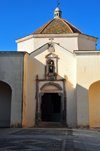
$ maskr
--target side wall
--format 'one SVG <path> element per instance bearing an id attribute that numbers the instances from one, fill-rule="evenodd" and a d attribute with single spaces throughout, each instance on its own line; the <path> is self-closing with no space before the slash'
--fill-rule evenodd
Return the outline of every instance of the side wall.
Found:
<path id="1" fill-rule="evenodd" d="M 23 94 L 22 96 L 23 92 L 23 59 L 24 53 L 12 52 L 0 52 L 0 81 L 1 81 L 5 82 L 11 86 L 12 90 L 11 108 L 11 118 L 10 123 L 11 127 L 21 127 L 22 125 L 22 108 Z"/>
<path id="2" fill-rule="evenodd" d="M 84 52 L 80 51 L 82 52 L 76 52 L 77 58 L 77 85 L 76 89 L 77 103 L 77 122 L 78 126 L 89 126 L 89 92 L 88 92 L 89 90 L 89 86 L 94 82 L 100 80 L 100 53 L 99 51 L 91 52 L 93 51 L 89 52 Z"/>
<path id="3" fill-rule="evenodd" d="M 93 41 L 89 39 L 89 37 L 86 38 L 88 39 L 80 38 L 79 36 L 78 41 L 78 50 L 96 50 L 96 41 Z M 75 49 L 74 48 L 74 50 L 75 50 Z"/>
<path id="4" fill-rule="evenodd" d="M 29 53 L 33 51 L 34 49 L 35 51 L 34 46 L 34 38 L 30 38 L 32 39 L 28 39 L 24 41 L 19 42 L 17 45 L 17 51 L 24 52 L 28 52 Z"/>

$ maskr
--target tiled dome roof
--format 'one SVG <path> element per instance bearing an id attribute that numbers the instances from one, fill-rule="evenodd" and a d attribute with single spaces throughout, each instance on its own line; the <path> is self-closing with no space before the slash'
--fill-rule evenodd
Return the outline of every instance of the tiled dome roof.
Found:
<path id="1" fill-rule="evenodd" d="M 67 21 L 61 18 L 55 18 L 45 24 L 34 32 L 31 34 L 58 34 L 73 33 L 79 33 L 83 34 L 80 30 L 73 25 Z"/>

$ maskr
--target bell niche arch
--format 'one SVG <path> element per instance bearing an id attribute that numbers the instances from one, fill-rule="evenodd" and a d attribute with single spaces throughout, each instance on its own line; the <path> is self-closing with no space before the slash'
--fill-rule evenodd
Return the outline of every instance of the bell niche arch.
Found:
<path id="1" fill-rule="evenodd" d="M 52 53 L 48 54 L 45 58 L 46 58 L 46 71 L 45 76 L 47 80 L 56 80 L 58 73 L 58 56 L 56 54 Z"/>
<path id="2" fill-rule="evenodd" d="M 54 61 L 53 60 L 49 60 L 48 63 L 48 72 L 49 74 L 53 74 L 54 76 L 54 70 L 55 72 L 54 67 Z"/>

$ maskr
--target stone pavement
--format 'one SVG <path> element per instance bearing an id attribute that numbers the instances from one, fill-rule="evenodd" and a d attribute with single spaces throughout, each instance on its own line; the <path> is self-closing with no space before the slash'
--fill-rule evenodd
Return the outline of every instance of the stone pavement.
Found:
<path id="1" fill-rule="evenodd" d="M 0 128 L 0 151 L 19 151 L 17 150 L 24 151 L 100 151 L 100 130 L 94 129 L 96 130 L 84 129 L 77 129 L 59 128 Z"/>

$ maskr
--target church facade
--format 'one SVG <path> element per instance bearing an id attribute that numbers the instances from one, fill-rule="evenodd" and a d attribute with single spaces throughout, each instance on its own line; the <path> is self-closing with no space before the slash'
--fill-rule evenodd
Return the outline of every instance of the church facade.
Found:
<path id="1" fill-rule="evenodd" d="M 30 35 L 16 40 L 17 46 L 17 52 L 0 52 L 0 113 L 0 127 L 32 127 L 36 124 L 43 122 L 41 121 L 50 122 L 60 122 L 70 127 L 100 127 L 100 95 L 99 91 L 100 83 L 100 51 L 96 51 L 96 45 L 98 38 L 97 38 L 83 34 L 80 30 L 67 21 L 61 18 L 61 12 L 58 6 L 54 12 L 54 19 L 53 19 L 45 24 Z"/>

